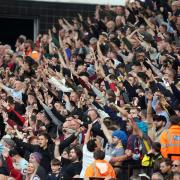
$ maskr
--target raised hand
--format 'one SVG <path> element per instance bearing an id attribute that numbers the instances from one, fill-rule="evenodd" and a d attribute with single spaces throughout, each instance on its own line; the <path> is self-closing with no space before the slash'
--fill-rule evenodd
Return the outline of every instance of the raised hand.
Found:
<path id="1" fill-rule="evenodd" d="M 3 103 L 1 104 L 4 108 L 8 109 L 9 107 L 8 103 L 3 100 L 1 102 Z"/>
<path id="2" fill-rule="evenodd" d="M 5 147 L 3 150 L 2 154 L 4 158 L 7 158 L 9 155 L 9 149 Z"/>
<path id="3" fill-rule="evenodd" d="M 63 99 L 66 103 L 67 102 L 69 101 L 69 97 L 65 94 L 63 95 Z"/>
<path id="4" fill-rule="evenodd" d="M 58 138 L 56 138 L 55 141 L 54 141 L 56 146 L 59 146 L 60 144 L 60 139 Z"/>
<path id="5" fill-rule="evenodd" d="M 64 23 L 62 19 L 59 19 L 58 21 L 60 26 L 61 24 L 61 27 Z"/>
<path id="6" fill-rule="evenodd" d="M 91 130 L 92 128 L 92 123 L 90 124 L 88 124 L 88 130 Z"/>
<path id="7" fill-rule="evenodd" d="M 151 92 L 147 92 L 146 97 L 149 101 L 152 101 L 153 97 L 153 94 Z"/>

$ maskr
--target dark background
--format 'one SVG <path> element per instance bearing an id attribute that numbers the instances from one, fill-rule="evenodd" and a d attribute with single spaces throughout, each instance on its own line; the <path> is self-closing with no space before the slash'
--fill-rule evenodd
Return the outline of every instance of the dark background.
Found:
<path id="1" fill-rule="evenodd" d="M 61 17 L 66 17 L 68 20 L 80 13 L 85 17 L 94 13 L 95 7 L 94 5 L 69 4 L 65 3 L 59 3 L 37 2 L 27 1 L 9 0 L 0 0 L 0 42 L 4 43 L 8 43 L 13 46 L 15 42 L 17 37 L 21 34 L 25 35 L 29 38 L 33 39 L 33 19 L 37 18 L 39 22 L 39 32 L 42 33 L 47 32 L 49 28 L 51 28 L 53 24 L 58 26 L 58 19 Z"/>
<path id="2" fill-rule="evenodd" d="M 24 34 L 29 39 L 33 39 L 33 20 L 31 19 L 26 19 L 8 18 L 0 18 L 0 41 L 5 44 L 9 44 L 13 46 L 14 46 L 16 40 L 19 35 Z"/>

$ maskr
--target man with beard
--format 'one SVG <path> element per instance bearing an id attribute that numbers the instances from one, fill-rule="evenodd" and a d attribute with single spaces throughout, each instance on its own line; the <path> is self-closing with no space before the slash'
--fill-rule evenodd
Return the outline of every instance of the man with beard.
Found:
<path id="1" fill-rule="evenodd" d="M 69 159 L 67 159 L 59 155 L 58 150 L 58 145 L 60 141 L 57 140 L 56 142 L 55 153 L 55 158 L 61 161 L 61 169 L 62 167 L 60 174 L 61 174 L 61 178 L 59 179 L 68 180 L 74 178 L 78 178 L 81 172 L 82 168 L 82 161 L 81 163 L 82 156 L 82 152 L 80 148 L 78 147 L 74 147 L 70 149 L 69 155 Z"/>
<path id="2" fill-rule="evenodd" d="M 165 130 L 166 122 L 167 122 L 165 117 L 161 115 L 155 115 L 153 116 L 153 120 L 155 127 L 156 131 L 155 129 L 155 141 L 158 142 L 159 142 L 161 133 Z"/>

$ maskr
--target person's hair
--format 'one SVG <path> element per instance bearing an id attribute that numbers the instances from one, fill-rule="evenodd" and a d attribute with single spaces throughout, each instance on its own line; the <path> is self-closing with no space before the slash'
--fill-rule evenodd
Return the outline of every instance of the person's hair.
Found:
<path id="1" fill-rule="evenodd" d="M 36 175 L 37 169 L 38 167 L 36 163 L 30 162 L 28 163 L 33 164 L 34 168 L 34 170 L 33 174 L 28 174 L 26 175 L 26 179 L 34 179 L 32 178 Z"/>
<path id="2" fill-rule="evenodd" d="M 105 152 L 101 150 L 96 150 L 93 155 L 94 157 L 94 159 L 99 160 L 103 160 L 105 157 Z"/>
<path id="3" fill-rule="evenodd" d="M 88 151 L 93 152 L 94 152 L 95 148 L 97 147 L 96 143 L 96 139 L 92 139 L 87 142 L 87 147 Z"/>
<path id="4" fill-rule="evenodd" d="M 18 151 L 16 149 L 12 149 L 12 151 L 11 149 L 9 153 L 11 157 L 18 155 L 19 155 Z"/>
<path id="5" fill-rule="evenodd" d="M 12 105 L 13 103 L 14 105 L 14 101 L 12 96 L 8 96 L 7 98 L 7 102 Z"/>
<path id="6" fill-rule="evenodd" d="M 171 166 L 172 165 L 172 161 L 168 158 L 166 158 L 160 163 L 164 163 L 163 162 L 167 165 L 165 166 Z"/>
<path id="7" fill-rule="evenodd" d="M 116 96 L 113 90 L 109 89 L 108 91 L 107 89 L 107 94 L 112 97 L 115 98 Z"/>
<path id="8" fill-rule="evenodd" d="M 164 126 L 165 126 L 167 122 L 166 117 L 161 115 L 155 115 L 157 114 L 153 115 L 153 120 L 156 121 L 156 120 L 165 122 Z"/>
<path id="9" fill-rule="evenodd" d="M 165 24 L 161 24 L 161 25 L 167 32 L 167 25 Z"/>
<path id="10" fill-rule="evenodd" d="M 32 40 L 28 39 L 29 40 L 25 40 L 25 43 L 29 43 L 32 49 L 34 46 L 34 42 Z"/>
<path id="11" fill-rule="evenodd" d="M 32 136 L 30 137 L 28 142 L 31 143 L 34 139 L 38 139 L 37 136 Z"/>
<path id="12" fill-rule="evenodd" d="M 32 112 L 32 113 L 37 115 L 38 114 L 38 110 L 37 109 L 33 109 Z"/>
<path id="13" fill-rule="evenodd" d="M 157 175 L 158 176 L 158 180 L 164 180 L 163 176 L 158 172 L 151 174 L 153 175 Z"/>
<path id="14" fill-rule="evenodd" d="M 23 44 L 25 40 L 21 37 L 20 37 L 16 40 L 21 44 Z"/>
<path id="15" fill-rule="evenodd" d="M 99 116 L 100 118 L 100 116 L 96 109 L 89 109 L 88 112 L 90 111 L 94 111 L 94 113 L 96 113 L 98 119 Z"/>
<path id="16" fill-rule="evenodd" d="M 156 159 L 154 163 L 154 172 L 159 172 L 160 170 L 160 164 L 165 160 L 162 158 L 158 158 L 160 159 Z"/>
<path id="17" fill-rule="evenodd" d="M 41 136 L 43 136 L 47 139 L 49 139 L 49 135 L 46 133 L 42 133 L 44 132 L 40 133 L 39 133 L 38 137 Z"/>
<path id="18" fill-rule="evenodd" d="M 161 148 L 161 144 L 158 142 L 154 142 L 152 143 L 152 147 L 156 152 L 160 152 Z"/>
<path id="19" fill-rule="evenodd" d="M 107 118 L 104 118 L 104 124 L 107 126 L 105 127 L 109 127 L 111 124 L 111 120 L 108 116 Z"/>
<path id="20" fill-rule="evenodd" d="M 72 147 L 70 150 L 70 151 L 73 150 L 75 151 L 78 157 L 78 160 L 81 161 L 82 157 L 83 153 L 82 155 L 82 151 L 79 147 L 75 146 L 77 147 Z"/>
<path id="21" fill-rule="evenodd" d="M 170 119 L 171 125 L 180 125 L 180 117 L 176 116 L 171 116 Z"/>
<path id="22" fill-rule="evenodd" d="M 58 166 L 60 166 L 60 161 L 58 159 L 54 159 L 52 160 L 51 161 L 51 165 Z"/>
<path id="23" fill-rule="evenodd" d="M 70 149 L 71 148 L 67 147 L 63 150 L 63 152 L 67 152 L 69 154 Z"/>

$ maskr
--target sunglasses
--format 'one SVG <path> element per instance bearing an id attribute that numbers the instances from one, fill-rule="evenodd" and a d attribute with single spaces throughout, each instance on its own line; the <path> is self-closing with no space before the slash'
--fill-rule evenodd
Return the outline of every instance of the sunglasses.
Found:
<path id="1" fill-rule="evenodd" d="M 176 167 L 180 166 L 180 165 L 172 164 L 172 167 Z"/>

